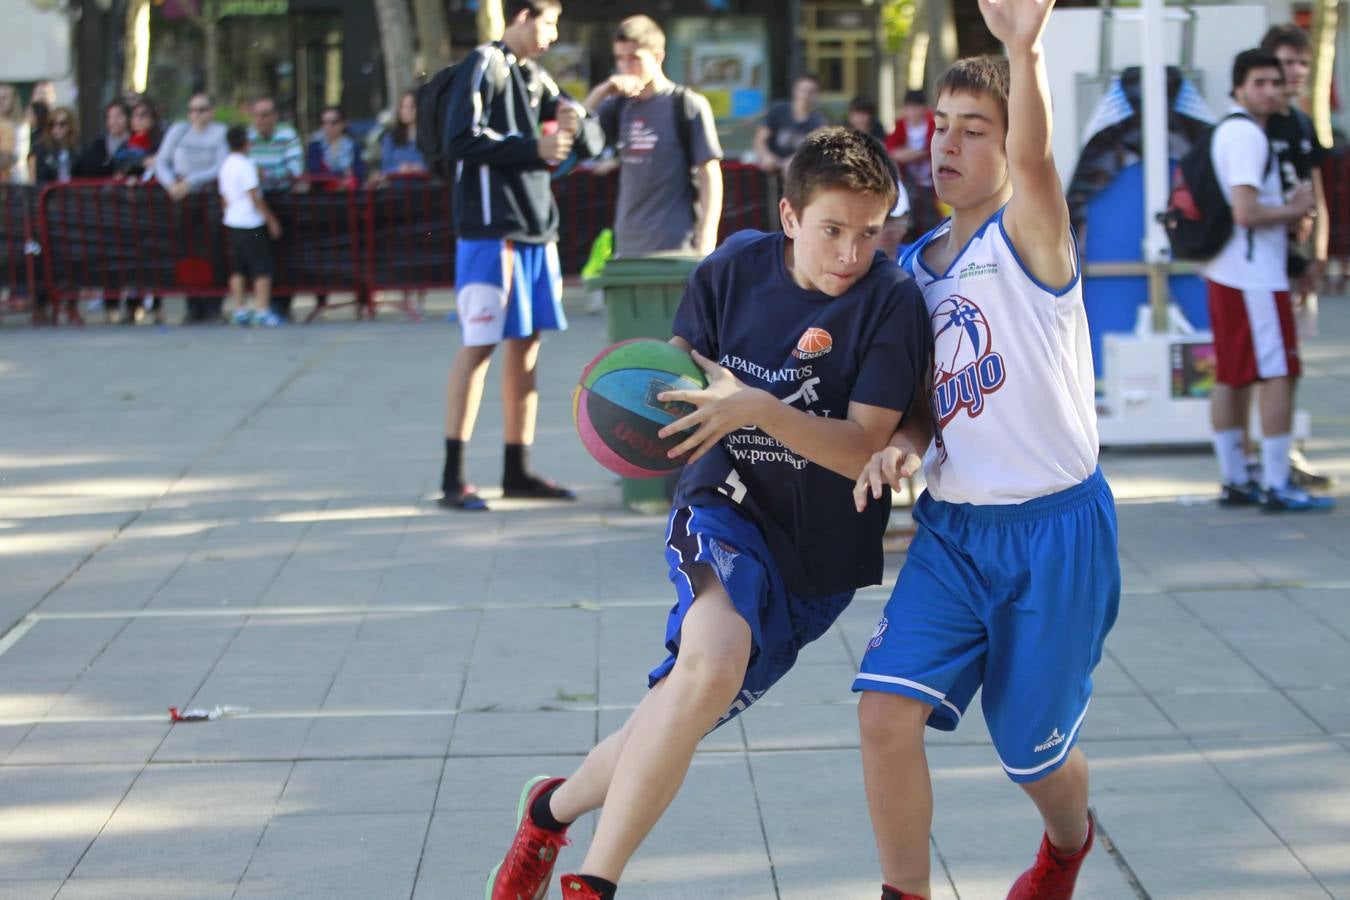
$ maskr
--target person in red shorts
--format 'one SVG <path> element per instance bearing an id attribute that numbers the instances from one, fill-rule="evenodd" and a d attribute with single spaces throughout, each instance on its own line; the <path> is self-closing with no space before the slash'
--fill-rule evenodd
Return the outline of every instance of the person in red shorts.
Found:
<path id="1" fill-rule="evenodd" d="M 1334 505 L 1331 498 L 1314 496 L 1291 482 L 1289 465 L 1294 388 L 1301 371 L 1286 265 L 1288 228 L 1309 215 L 1316 205 L 1312 188 L 1304 183 L 1284 195 L 1277 160 L 1265 133 L 1267 121 L 1284 103 L 1284 83 L 1279 58 L 1266 51 L 1251 48 L 1236 55 L 1233 66 L 1231 114 L 1216 126 L 1210 145 L 1214 170 L 1235 222 L 1232 235 L 1221 251 L 1203 267 L 1217 363 L 1216 383 L 1210 397 L 1213 441 L 1223 480 L 1219 502 L 1225 506 L 1261 506 L 1269 512 L 1324 510 Z M 1260 483 L 1249 476 L 1243 449 L 1243 411 L 1249 406 L 1252 386 L 1257 385 L 1262 430 Z"/>

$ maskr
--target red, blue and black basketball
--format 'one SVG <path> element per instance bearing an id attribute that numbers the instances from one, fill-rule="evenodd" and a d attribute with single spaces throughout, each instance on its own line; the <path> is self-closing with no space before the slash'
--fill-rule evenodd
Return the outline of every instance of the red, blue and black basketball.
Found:
<path id="1" fill-rule="evenodd" d="M 631 478 L 660 477 L 683 466 L 683 459 L 669 459 L 667 453 L 685 437 L 679 433 L 663 439 L 656 435 L 661 428 L 695 410 L 689 403 L 658 401 L 657 396 L 666 390 L 697 390 L 707 386 L 707 379 L 688 353 L 664 341 L 643 338 L 620 342 L 601 352 L 584 370 L 573 398 L 574 419 L 583 444 L 599 464 L 619 475 Z"/>

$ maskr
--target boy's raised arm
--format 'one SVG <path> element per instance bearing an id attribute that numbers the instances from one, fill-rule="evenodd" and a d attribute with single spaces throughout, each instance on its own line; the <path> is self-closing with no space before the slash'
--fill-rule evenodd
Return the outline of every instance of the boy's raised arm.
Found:
<path id="1" fill-rule="evenodd" d="M 1069 214 L 1053 159 L 1050 96 L 1041 38 L 1055 0 L 979 0 L 980 11 L 990 32 L 1006 46 L 1009 62 L 1008 126 L 1006 144 L 1013 194 L 1004 216 L 1004 227 L 1025 264 L 1036 279 L 1053 289 L 1067 285 L 1074 277 L 1075 267 L 1069 225 Z"/>

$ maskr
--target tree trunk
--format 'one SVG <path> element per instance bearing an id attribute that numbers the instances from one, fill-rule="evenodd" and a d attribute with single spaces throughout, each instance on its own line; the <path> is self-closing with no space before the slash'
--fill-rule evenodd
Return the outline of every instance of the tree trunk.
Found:
<path id="1" fill-rule="evenodd" d="M 499 40 L 503 34 L 505 26 L 501 0 L 480 0 L 476 17 L 477 37 L 479 44 Z"/>
<path id="2" fill-rule="evenodd" d="M 149 45 L 141 39 L 148 38 L 148 28 L 143 31 L 137 31 L 142 17 L 148 17 L 151 0 L 130 0 L 126 5 L 123 36 L 124 49 L 123 60 L 122 94 L 133 92 L 140 93 L 146 90 L 146 76 L 148 65 Z"/>
<path id="3" fill-rule="evenodd" d="M 412 25 L 407 0 L 375 0 L 374 5 L 380 32 L 380 43 L 384 66 L 386 85 L 386 107 L 394 108 L 403 92 L 411 88 L 414 82 L 414 58 Z"/>
<path id="4" fill-rule="evenodd" d="M 204 18 L 203 29 L 205 48 L 205 90 L 215 103 L 219 103 L 221 99 L 219 95 L 219 22 L 212 9 Z"/>
<path id="5" fill-rule="evenodd" d="M 1311 87 L 1308 112 L 1313 120 L 1318 139 L 1323 146 L 1330 147 L 1333 142 L 1331 118 L 1331 93 L 1338 26 L 1337 0 L 1316 0 L 1315 6 L 1312 39 L 1314 54 L 1309 78 Z"/>
<path id="6" fill-rule="evenodd" d="M 450 34 L 442 0 L 413 0 L 413 6 L 422 71 L 429 75 L 439 71 L 451 62 Z"/>

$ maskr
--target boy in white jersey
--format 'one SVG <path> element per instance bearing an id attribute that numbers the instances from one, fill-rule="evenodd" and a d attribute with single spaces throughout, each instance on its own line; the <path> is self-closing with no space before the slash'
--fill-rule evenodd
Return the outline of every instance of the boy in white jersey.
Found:
<path id="1" fill-rule="evenodd" d="M 952 218 L 920 239 L 902 261 L 922 288 L 935 331 L 932 421 L 905 420 L 889 447 L 874 456 L 854 489 L 859 509 L 923 463 L 929 488 L 914 507 L 918 532 L 856 679 L 866 788 L 884 879 L 882 898 L 929 897 L 932 794 L 924 748 L 924 727 L 954 730 L 978 688 L 983 687 L 982 708 L 1002 767 L 1030 796 L 1044 819 L 1046 833 L 1034 865 L 1012 886 L 1011 898 L 1068 898 L 1092 840 L 1086 759 L 1075 744 L 1091 692 L 1091 675 L 1117 611 L 1120 583 L 1113 498 L 1099 470 L 1092 367 L 1079 268 L 1068 213 L 1051 152 L 1051 116 L 1041 36 L 1054 0 L 979 0 L 984 21 L 1009 55 L 960 60 L 938 81 L 932 161 L 939 198 L 953 208 Z"/>

